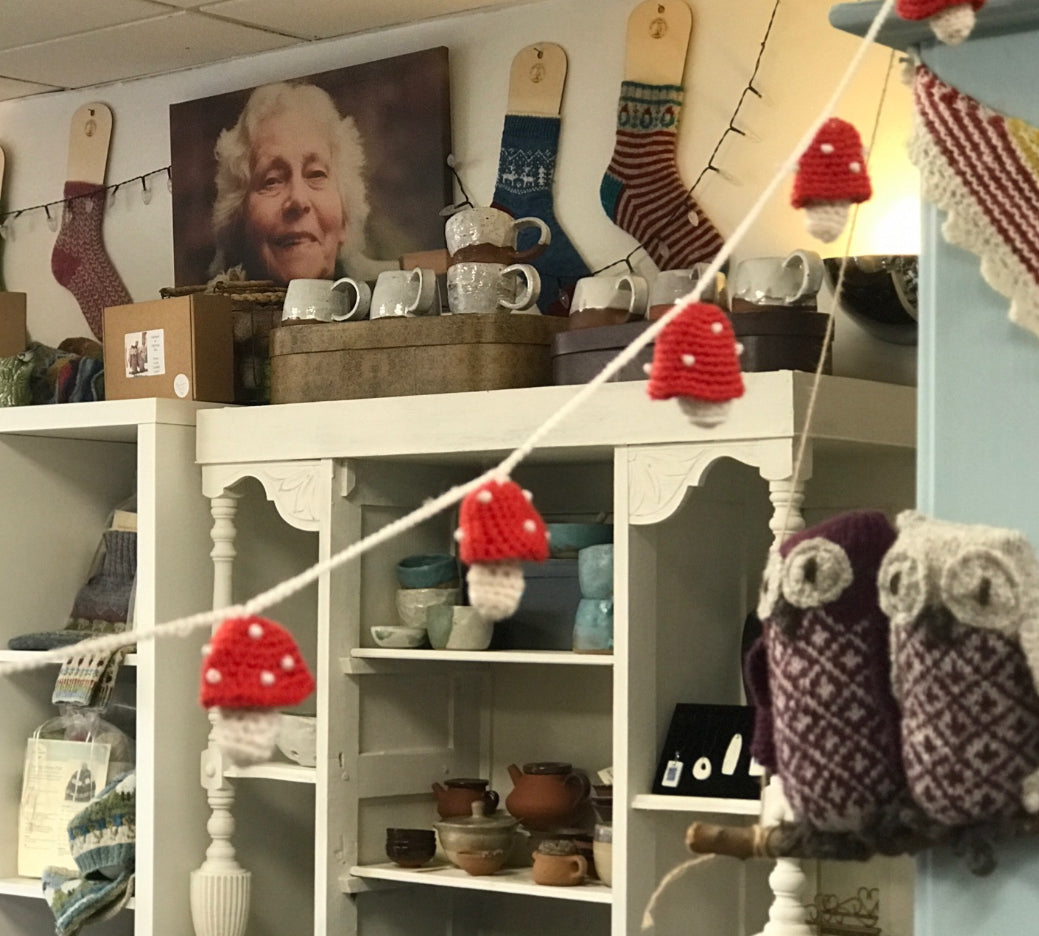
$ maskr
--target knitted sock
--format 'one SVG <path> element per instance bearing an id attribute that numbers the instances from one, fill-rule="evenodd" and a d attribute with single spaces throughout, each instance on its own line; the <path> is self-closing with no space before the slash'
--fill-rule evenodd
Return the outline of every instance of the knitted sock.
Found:
<path id="1" fill-rule="evenodd" d="M 67 628 L 104 633 L 119 633 L 126 629 L 131 594 L 136 573 L 136 532 L 122 530 L 106 530 L 103 535 L 104 555 L 101 569 L 80 588 L 75 598 Z"/>
<path id="2" fill-rule="evenodd" d="M 56 280 L 71 292 L 77 300 L 93 334 L 100 340 L 103 335 L 103 307 L 131 303 L 131 298 L 105 250 L 102 237 L 102 223 L 106 197 L 104 187 L 90 183 L 69 181 L 64 188 L 65 203 L 61 228 L 52 253 L 51 266 Z"/>
<path id="3" fill-rule="evenodd" d="M 492 206 L 508 212 L 515 218 L 532 216 L 544 220 L 551 232 L 551 242 L 542 254 L 530 262 L 538 271 L 543 285 L 537 305 L 543 313 L 567 315 L 576 280 L 591 273 L 554 216 L 552 187 L 561 122 L 559 117 L 505 114 L 498 173 Z M 535 231 L 520 231 L 518 247 L 521 251 L 534 244 Z"/>
<path id="4" fill-rule="evenodd" d="M 684 92 L 680 86 L 653 85 L 624 81 L 619 102 L 615 150 L 600 187 L 600 197 L 605 210 L 615 223 L 637 239 L 660 269 L 686 267 L 713 259 L 722 246 L 723 238 L 700 209 L 679 176 L 675 157 L 678 123 Z"/>

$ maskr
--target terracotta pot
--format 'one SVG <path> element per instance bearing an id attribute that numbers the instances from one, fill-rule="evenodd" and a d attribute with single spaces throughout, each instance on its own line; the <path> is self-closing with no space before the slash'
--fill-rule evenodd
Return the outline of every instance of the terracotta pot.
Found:
<path id="1" fill-rule="evenodd" d="M 509 766 L 508 770 L 514 786 L 505 803 L 507 811 L 529 829 L 549 829 L 568 825 L 579 807 L 588 796 L 590 785 L 587 776 L 579 772 L 574 772 L 569 764 L 558 762 L 543 762 L 525 765 L 522 770 L 514 764 Z"/>
<path id="2" fill-rule="evenodd" d="M 443 819 L 459 816 L 467 817 L 472 815 L 472 803 L 480 800 L 484 806 L 484 814 L 489 815 L 495 811 L 499 802 L 499 796 L 496 791 L 488 789 L 489 781 L 485 779 L 469 778 L 454 778 L 445 781 L 443 786 L 435 781 L 431 786 L 436 797 L 438 814 Z"/>
<path id="3" fill-rule="evenodd" d="M 546 854 L 537 850 L 533 856 L 533 864 L 532 877 L 535 883 L 553 886 L 570 886 L 582 883 L 588 870 L 587 862 L 584 857 L 576 853 L 567 855 Z"/>

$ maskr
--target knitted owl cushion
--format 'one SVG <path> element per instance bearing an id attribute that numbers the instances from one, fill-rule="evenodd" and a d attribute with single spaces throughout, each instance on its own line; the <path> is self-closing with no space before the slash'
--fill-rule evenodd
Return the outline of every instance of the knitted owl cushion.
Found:
<path id="1" fill-rule="evenodd" d="M 898 712 L 889 685 L 887 623 L 877 601 L 876 571 L 896 532 L 883 514 L 876 511 L 850 511 L 790 537 L 771 558 L 765 575 L 759 612 L 763 625 L 762 643 L 768 659 L 764 675 L 752 649 L 747 674 L 755 704 L 763 703 L 766 716 L 755 725 L 754 752 L 774 761 L 796 821 L 814 830 L 854 834 L 866 842 L 883 836 L 894 821 L 906 786 L 901 764 Z"/>
<path id="2" fill-rule="evenodd" d="M 891 619 L 893 688 L 901 709 L 905 768 L 912 797 L 930 819 L 947 826 L 975 825 L 1039 811 L 1039 696 L 1025 646 L 1034 644 L 1039 620 L 1039 562 L 1025 537 L 1017 531 L 986 526 L 945 522 L 909 510 L 898 517 L 899 536 L 880 569 L 879 600 Z"/>

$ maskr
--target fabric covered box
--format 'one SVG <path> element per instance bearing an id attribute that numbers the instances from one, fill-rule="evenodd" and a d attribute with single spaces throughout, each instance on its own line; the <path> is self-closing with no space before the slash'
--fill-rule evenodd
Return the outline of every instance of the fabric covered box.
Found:
<path id="1" fill-rule="evenodd" d="M 234 401 L 232 317 L 232 300 L 226 296 L 194 294 L 180 297 L 109 307 L 104 310 L 104 361 L 106 398 L 110 400 L 155 397 L 179 398 L 200 401 L 230 403 Z"/>
<path id="2" fill-rule="evenodd" d="M 566 319 L 540 315 L 501 313 L 392 318 L 340 323 L 303 322 L 283 325 L 271 332 L 271 403 L 281 403 L 396 396 L 527 387 L 551 384 L 550 342 L 555 333 L 567 327 Z"/>

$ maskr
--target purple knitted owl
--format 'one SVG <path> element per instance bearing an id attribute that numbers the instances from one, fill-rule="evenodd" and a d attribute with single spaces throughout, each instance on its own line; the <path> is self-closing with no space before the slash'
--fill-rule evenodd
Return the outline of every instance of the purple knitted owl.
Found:
<path id="1" fill-rule="evenodd" d="M 905 779 L 901 763 L 899 715 L 890 687 L 888 625 L 877 599 L 877 570 L 896 533 L 884 514 L 872 510 L 843 513 L 789 538 L 768 561 L 758 612 L 763 624 L 764 667 L 759 646 L 749 654 L 747 672 L 753 702 L 761 708 L 753 745 L 754 756 L 779 775 L 796 821 L 821 832 L 848 833 L 869 838 L 904 797 Z"/>
<path id="2" fill-rule="evenodd" d="M 891 620 L 893 690 L 902 712 L 903 755 L 911 796 L 930 819 L 944 826 L 975 826 L 1039 812 L 1039 697 L 1035 685 L 1037 640 L 1039 636 L 1039 561 L 1023 534 L 1012 530 L 939 521 L 910 510 L 898 515 L 898 537 L 879 570 L 879 601 Z"/>

